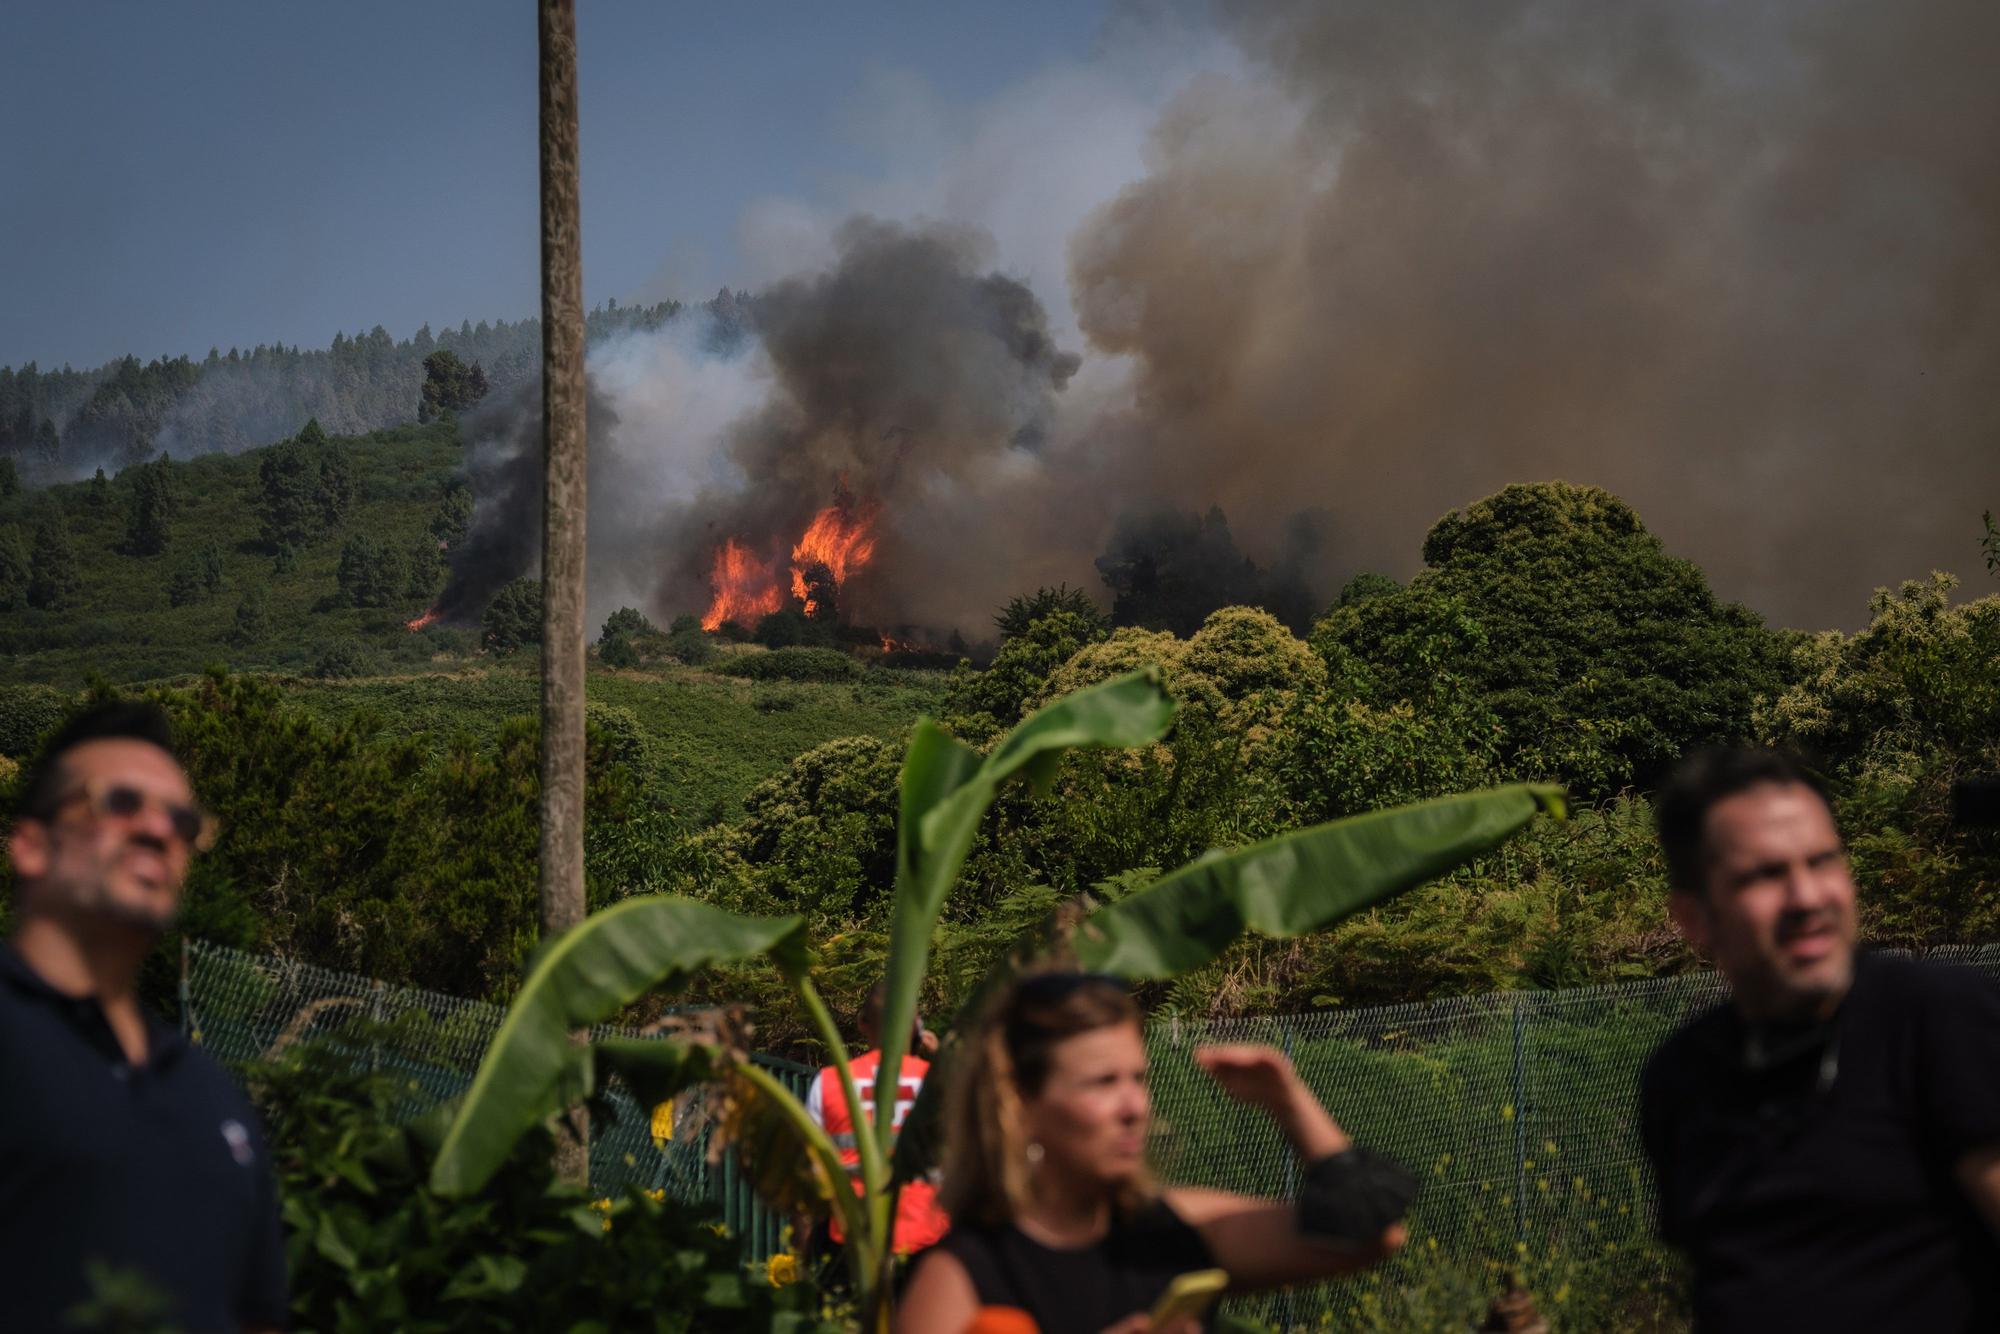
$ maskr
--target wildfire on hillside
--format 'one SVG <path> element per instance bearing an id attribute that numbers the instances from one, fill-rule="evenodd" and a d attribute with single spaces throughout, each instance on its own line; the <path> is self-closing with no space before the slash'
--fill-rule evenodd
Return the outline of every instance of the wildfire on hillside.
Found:
<path id="1" fill-rule="evenodd" d="M 789 593 L 808 617 L 821 613 L 821 599 L 839 589 L 853 573 L 865 566 L 875 553 L 877 506 L 856 502 L 842 490 L 833 503 L 817 513 L 790 550 Z M 710 568 L 711 602 L 701 621 L 704 629 L 712 631 L 728 620 L 749 627 L 760 617 L 780 610 L 786 605 L 787 589 L 776 568 L 758 557 L 743 541 L 731 536 L 716 549 Z"/>
<path id="2" fill-rule="evenodd" d="M 439 620 L 442 614 L 441 609 L 433 606 L 421 615 L 405 623 L 407 630 L 414 633 L 422 630 Z"/>
<path id="3" fill-rule="evenodd" d="M 729 537 L 716 552 L 710 574 L 713 599 L 702 619 L 703 630 L 713 631 L 725 621 L 751 625 L 758 617 L 775 612 L 783 606 L 783 596 L 771 566 L 758 558 L 740 541 Z"/>

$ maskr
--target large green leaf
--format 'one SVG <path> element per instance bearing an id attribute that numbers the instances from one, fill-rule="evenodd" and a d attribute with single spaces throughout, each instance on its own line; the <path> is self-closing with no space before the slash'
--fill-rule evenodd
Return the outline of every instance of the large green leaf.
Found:
<path id="1" fill-rule="evenodd" d="M 1085 920 L 1073 945 L 1081 967 L 1135 979 L 1164 979 L 1207 964 L 1248 929 L 1279 938 L 1321 931 L 1357 911 L 1438 876 L 1512 836 L 1539 811 L 1562 813 L 1562 788 L 1544 784 L 1519 784 L 1372 812 L 1300 830 L 1239 849 L 1206 856 Z"/>
<path id="2" fill-rule="evenodd" d="M 902 775 L 898 861 L 876 1106 L 890 1106 L 928 958 L 933 928 L 985 814 L 1002 783 L 1024 771 L 1041 785 L 1050 781 L 1061 752 L 1080 747 L 1126 747 L 1150 743 L 1166 732 L 1175 710 L 1154 668 L 1147 668 L 1060 698 L 1022 722 L 983 759 L 925 719 L 915 728 Z"/>
<path id="3" fill-rule="evenodd" d="M 432 1187 L 444 1194 L 466 1194 L 480 1189 L 501 1164 L 520 1135 L 548 1115 L 587 1093 L 591 1067 L 572 1046 L 570 1032 L 602 1021 L 650 990 L 676 986 L 706 967 L 767 954 L 792 962 L 803 952 L 800 918 L 747 918 L 691 900 L 666 896 L 635 897 L 594 915 L 550 943 L 537 960 L 489 1048 L 441 1144 L 432 1173 Z"/>

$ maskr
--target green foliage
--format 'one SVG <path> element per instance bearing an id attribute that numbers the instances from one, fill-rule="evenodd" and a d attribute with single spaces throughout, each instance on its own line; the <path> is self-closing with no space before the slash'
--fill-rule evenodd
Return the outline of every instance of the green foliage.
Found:
<path id="1" fill-rule="evenodd" d="M 38 749 L 41 739 L 58 725 L 64 715 L 64 697 L 52 688 L 40 685 L 0 685 L 0 756 L 27 758 Z"/>
<path id="2" fill-rule="evenodd" d="M 701 667 L 710 663 L 715 655 L 714 645 L 697 624 L 686 628 L 678 624 L 665 638 L 665 650 L 668 656 L 688 667 Z"/>
<path id="3" fill-rule="evenodd" d="M 179 506 L 179 485 L 170 458 L 163 455 L 159 460 L 128 470 L 134 481 L 123 549 L 129 554 L 141 556 L 157 554 L 165 550 L 169 543 L 169 526 Z"/>
<path id="4" fill-rule="evenodd" d="M 615 639 L 654 636 L 661 632 L 644 614 L 633 608 L 621 607 L 607 618 L 600 632 L 599 645 L 607 645 Z"/>
<path id="5" fill-rule="evenodd" d="M 860 663 L 837 649 L 814 647 L 784 647 L 761 653 L 747 653 L 730 659 L 717 670 L 726 674 L 756 681 L 776 681 L 827 682 L 853 679 L 861 675 Z"/>
<path id="6" fill-rule="evenodd" d="M 2000 594 L 1952 605 L 1953 577 L 1938 574 L 1876 593 L 1867 630 L 1850 637 L 1831 631 L 1792 642 L 1790 670 L 1795 683 L 1758 714 L 1764 736 L 1816 756 L 1829 772 L 1863 891 L 1864 926 L 1877 940 L 1916 945 L 1988 939 L 2000 931 L 2000 846 L 1991 839 L 1951 827 L 1949 787 L 1958 777 L 2000 766 Z"/>
<path id="7" fill-rule="evenodd" d="M 512 581 L 501 588 L 482 616 L 482 643 L 494 654 L 509 655 L 530 644 L 540 644 L 543 615 L 541 581 L 537 578 L 525 577 Z"/>
<path id="8" fill-rule="evenodd" d="M 427 605 L 437 590 L 444 568 L 436 541 L 428 536 L 419 536 L 410 543 L 401 563 L 404 574 L 404 585 L 401 591 L 404 597 L 420 605 Z"/>
<path id="9" fill-rule="evenodd" d="M 531 718 L 508 719 L 485 741 L 467 737 L 384 737 L 380 720 L 364 714 L 330 725 L 289 704 L 287 693 L 271 682 L 215 673 L 189 687 L 156 692 L 171 717 L 195 789 L 220 817 L 222 837 L 189 873 L 184 929 L 203 938 L 463 995 L 504 995 L 517 980 L 520 961 L 535 938 L 539 731 Z M 634 776 L 593 728 L 588 749 L 587 823 L 616 829 L 640 816 Z"/>
<path id="10" fill-rule="evenodd" d="M 0 612 L 11 611 L 28 606 L 28 592 L 31 579 L 31 561 L 27 543 L 18 526 L 0 524 Z"/>
<path id="11" fill-rule="evenodd" d="M 1051 673 L 1087 645 L 1103 640 L 1107 631 L 1101 616 L 1057 608 L 1026 624 L 1006 639 L 990 667 L 980 672 L 963 663 L 954 672 L 943 711 L 945 723 L 957 734 L 974 742 L 985 740 L 1021 718 L 1027 704 L 1041 695 Z"/>
<path id="12" fill-rule="evenodd" d="M 262 538 L 274 551 L 307 546 L 321 534 L 325 512 L 318 494 L 318 460 L 313 450 L 297 439 L 278 443 L 263 451 L 259 467 L 263 521 Z"/>
<path id="13" fill-rule="evenodd" d="M 753 641 L 772 649 L 800 646 L 832 646 L 835 641 L 835 628 L 830 621 L 809 618 L 797 607 L 789 607 L 760 618 L 751 637 Z"/>
<path id="14" fill-rule="evenodd" d="M 461 412 L 475 405 L 488 391 L 487 377 L 481 365 L 475 361 L 468 368 L 451 349 L 440 349 L 425 357 L 423 363 L 424 376 L 418 408 L 418 420 L 423 423 L 436 419 L 448 412 Z"/>
<path id="15" fill-rule="evenodd" d="M 1988 573 L 2000 578 L 2000 525 L 1996 525 L 1996 521 L 1993 512 L 1989 510 L 1982 513 L 1983 532 L 1980 542 L 1980 548 Z"/>
<path id="16" fill-rule="evenodd" d="M 204 596 L 199 567 L 195 561 L 187 560 L 178 565 L 169 580 L 167 591 L 170 606 L 179 607 L 195 602 Z"/>
<path id="17" fill-rule="evenodd" d="M 1424 542 L 1425 569 L 1403 590 L 1382 590 L 1333 609 L 1312 636 L 1336 677 L 1352 682 L 1363 702 L 1380 708 L 1405 700 L 1419 705 L 1442 673 L 1467 680 L 1501 722 L 1500 760 L 1508 773 L 1560 778 L 1584 793 L 1604 793 L 1651 780 L 1688 748 L 1747 738 L 1752 704 L 1779 687 L 1777 643 L 1751 612 L 1715 599 L 1697 566 L 1668 555 L 1627 504 L 1597 488 L 1550 483 L 1513 486 L 1439 520 Z"/>
<path id="18" fill-rule="evenodd" d="M 338 594 L 346 604 L 359 607 L 384 607 L 396 604 L 407 595 L 408 574 L 399 555 L 376 537 L 364 532 L 349 537 L 342 548 L 336 578 Z"/>
<path id="19" fill-rule="evenodd" d="M 641 656 L 630 639 L 620 636 L 601 643 L 599 659 L 607 667 L 623 670 L 637 669 L 641 664 Z"/>
<path id="20" fill-rule="evenodd" d="M 471 492 L 462 479 L 454 478 L 451 484 L 447 485 L 428 521 L 426 530 L 433 539 L 447 549 L 455 547 L 464 539 L 473 515 L 474 504 Z"/>
<path id="21" fill-rule="evenodd" d="M 60 506 L 52 505 L 46 508 L 36 527 L 29 565 L 26 599 L 31 606 L 50 611 L 59 611 L 76 604 L 81 586 L 81 577 L 66 518 Z"/>
<path id="22" fill-rule="evenodd" d="M 21 494 L 22 488 L 16 464 L 11 456 L 0 455 L 0 501 L 9 500 Z"/>
<path id="23" fill-rule="evenodd" d="M 1052 588 L 1045 586 L 1037 589 L 1034 594 L 1014 597 L 995 616 L 994 623 L 1003 641 L 1027 634 L 1034 623 L 1058 612 L 1080 618 L 1094 628 L 1088 639 L 1101 639 L 1110 632 L 1110 619 L 1084 590 L 1071 588 L 1065 583 Z"/>
<path id="24" fill-rule="evenodd" d="M 372 657 L 362 645 L 350 639 L 335 641 L 323 647 L 316 656 L 308 672 L 315 678 L 330 680 L 345 679 L 367 675 L 375 669 Z"/>
<path id="25" fill-rule="evenodd" d="M 738 1244 L 702 1209 L 637 1193 L 601 1204 L 552 1180 L 552 1142 L 542 1130 L 524 1135 L 478 1199 L 462 1200 L 433 1191 L 429 1179 L 435 1141 L 427 1127 L 404 1125 L 413 1091 L 395 1076 L 361 1071 L 347 1043 L 334 1039 L 288 1048 L 279 1061 L 249 1072 L 271 1131 L 287 1233 L 295 1329 L 480 1331 L 628 1329 L 695 1334 L 819 1328 L 819 1297 L 808 1281 L 779 1288 L 743 1266 Z"/>
<path id="26" fill-rule="evenodd" d="M 864 920 L 881 929 L 896 862 L 895 828 L 901 749 L 877 737 L 850 737 L 827 742 L 798 757 L 783 773 L 757 786 L 744 800 L 744 814 L 729 833 L 724 846 L 747 863 L 762 902 L 806 913 L 815 930 L 830 934 L 842 921 Z"/>
<path id="27" fill-rule="evenodd" d="M 269 601 L 265 586 L 260 582 L 247 588 L 238 603 L 233 617 L 232 640 L 238 644 L 250 644 L 262 640 L 269 631 Z"/>

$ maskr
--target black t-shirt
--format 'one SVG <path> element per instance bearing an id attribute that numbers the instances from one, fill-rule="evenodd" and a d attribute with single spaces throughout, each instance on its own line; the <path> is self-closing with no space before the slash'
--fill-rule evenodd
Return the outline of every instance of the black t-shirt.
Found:
<path id="1" fill-rule="evenodd" d="M 956 1223 L 934 1249 L 954 1255 L 966 1268 L 982 1306 L 1007 1306 L 1026 1310 L 1044 1334 L 1095 1334 L 1136 1313 L 1148 1312 L 1177 1275 L 1216 1267 L 1210 1251 L 1198 1233 L 1163 1202 L 1154 1202 L 1123 1219 L 1115 1219 L 1107 1235 L 1092 1245 L 1070 1249 L 1048 1248 L 1012 1226 L 991 1227 Z"/>
<path id="2" fill-rule="evenodd" d="M 1703 1014 L 1666 1041 L 1647 1063 L 1641 1090 L 1643 1138 L 1660 1190 L 1660 1231 L 1693 1263 L 1695 1327 L 1703 1331 L 2000 1330 L 2000 1249 L 1953 1176 L 1954 1166 L 1971 1150 L 2000 1146 L 2000 988 L 1974 970 L 1862 955 L 1852 988 L 1833 1021 L 1815 1030 L 1759 1034 L 1760 1069 L 1745 1059 L 1751 1035 L 1732 1006 Z"/>
<path id="3" fill-rule="evenodd" d="M 0 1329 L 27 1334 L 63 1329 L 65 1311 L 91 1295 L 85 1265 L 94 1259 L 136 1274 L 173 1303 L 172 1324 L 194 1334 L 288 1325 L 283 1247 L 273 1175 L 257 1120 L 246 1096 L 223 1069 L 166 1025 L 149 1020 L 148 1059 L 141 1067 L 127 1062 L 97 1002 L 55 992 L 5 944 L 0 944 L 0 1273 Z"/>

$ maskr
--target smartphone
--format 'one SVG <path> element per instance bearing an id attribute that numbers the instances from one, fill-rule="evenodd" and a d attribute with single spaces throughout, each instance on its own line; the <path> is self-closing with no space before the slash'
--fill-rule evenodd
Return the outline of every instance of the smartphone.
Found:
<path id="1" fill-rule="evenodd" d="M 1228 1283 L 1228 1274 L 1224 1269 L 1214 1268 L 1184 1273 L 1174 1278 L 1150 1312 L 1149 1320 L 1156 1329 L 1170 1322 L 1190 1318 L 1199 1320 L 1222 1294 Z"/>

